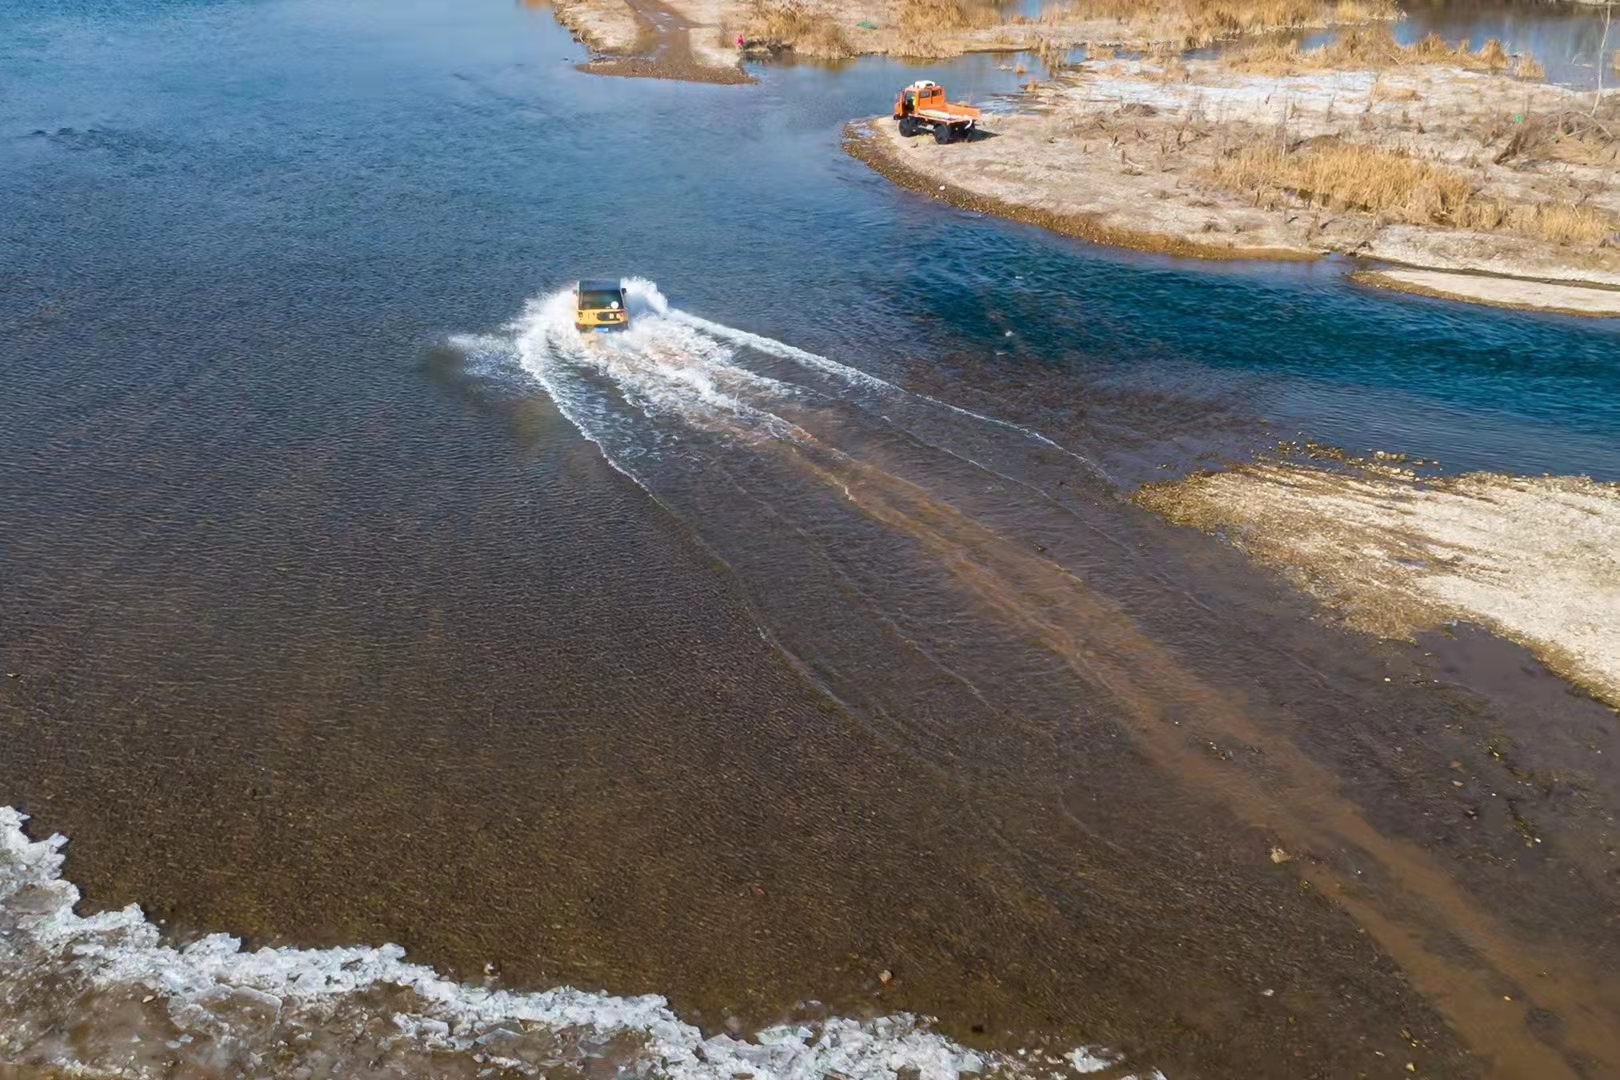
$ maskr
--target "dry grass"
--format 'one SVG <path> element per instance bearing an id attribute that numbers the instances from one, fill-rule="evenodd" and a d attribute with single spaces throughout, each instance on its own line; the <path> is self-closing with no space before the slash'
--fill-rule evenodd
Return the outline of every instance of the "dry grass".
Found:
<path id="1" fill-rule="evenodd" d="M 1545 79 L 1546 75 L 1545 67 L 1533 58 L 1527 55 L 1521 55 L 1516 59 L 1512 74 L 1517 78 L 1528 81 L 1540 81 Z"/>
<path id="2" fill-rule="evenodd" d="M 959 53 L 962 37 L 1000 25 L 998 40 L 1008 45 L 1028 45 L 1032 29 L 1037 39 L 1068 50 L 1083 43 L 1082 33 L 1095 33 L 1097 22 L 1117 24 L 1107 32 L 1118 34 L 1117 42 L 1143 47 L 1168 46 L 1178 51 L 1219 40 L 1284 29 L 1353 24 L 1397 17 L 1395 0 L 1108 0 L 1069 0 L 1045 5 L 1038 16 L 1006 15 L 1006 0 L 897 0 L 895 27 L 902 38 L 901 55 L 941 55 L 939 48 Z"/>
<path id="3" fill-rule="evenodd" d="M 856 52 L 840 25 L 830 14 L 798 0 L 755 0 L 745 31 L 747 39 L 773 49 L 790 49 L 803 55 L 837 59 L 853 56 Z"/>
<path id="4" fill-rule="evenodd" d="M 1522 123 L 1512 125 L 1505 144 L 1493 163 L 1549 161 L 1580 165 L 1620 165 L 1620 101 L 1594 112 L 1573 109 L 1525 116 Z M 1502 135 L 1494 132 L 1493 142 Z"/>
<path id="5" fill-rule="evenodd" d="M 1055 78 L 1067 70 L 1070 65 L 1071 46 L 1051 41 L 1043 38 L 1038 43 L 1034 51 L 1037 58 L 1041 63 L 1049 78 Z"/>
<path id="6" fill-rule="evenodd" d="M 897 24 L 902 32 L 924 32 L 959 31 L 993 26 L 1001 21 L 1000 11 L 994 4 L 978 0 L 899 0 Z"/>
<path id="7" fill-rule="evenodd" d="M 1473 70 L 1497 72 L 1507 69 L 1511 59 L 1498 39 L 1490 39 L 1475 53 L 1466 41 L 1452 47 L 1435 34 L 1409 45 L 1399 44 L 1388 26 L 1347 31 L 1328 44 L 1310 50 L 1301 49 L 1297 42 L 1263 41 L 1254 43 L 1221 58 L 1228 67 L 1244 73 L 1283 76 L 1318 70 L 1380 70 L 1421 65 L 1447 65 Z M 1514 73 L 1526 78 L 1543 78 L 1546 72 L 1532 58 L 1520 57 Z"/>
<path id="8" fill-rule="evenodd" d="M 1001 20 L 1000 10 L 989 0 L 899 0 L 896 23 L 900 36 L 888 52 L 900 57 L 935 58 L 958 55 L 963 52 L 962 33 L 997 25 Z"/>
<path id="9" fill-rule="evenodd" d="M 1418 100 L 1421 96 L 1416 89 L 1411 87 L 1391 86 L 1383 82 L 1381 77 L 1376 77 L 1372 88 L 1369 93 L 1370 99 L 1375 102 L 1410 102 Z"/>
<path id="10" fill-rule="evenodd" d="M 1249 146 L 1217 161 L 1208 172 L 1209 178 L 1222 187 L 1254 194 L 1257 200 L 1277 206 L 1296 201 L 1333 210 L 1369 213 L 1394 222 L 1481 231 L 1508 231 L 1553 243 L 1595 245 L 1611 241 L 1620 230 L 1620 220 L 1593 207 L 1562 204 L 1510 205 L 1478 194 L 1470 177 L 1455 169 L 1381 148 L 1330 142 L 1297 150 Z"/>
<path id="11" fill-rule="evenodd" d="M 1499 222 L 1496 227 L 1560 244 L 1593 246 L 1613 241 L 1620 232 L 1620 222 L 1611 215 L 1592 207 L 1565 203 L 1546 203 L 1533 205 L 1503 206 L 1495 203 Z"/>
<path id="12" fill-rule="evenodd" d="M 959 56 L 964 52 L 964 45 L 960 37 L 929 31 L 916 31 L 901 34 L 887 51 L 891 55 L 902 58 L 917 59 L 935 59 Z"/>
<path id="13" fill-rule="evenodd" d="M 1138 38 L 1192 47 L 1222 40 L 1274 30 L 1343 24 L 1347 25 L 1397 17 L 1398 11 L 1393 0 L 1172 0 L 1155 4 L 1140 0 L 1071 0 L 1069 7 L 1053 12 L 1042 21 L 1073 21 L 1077 19 L 1111 19 L 1127 25 Z"/>

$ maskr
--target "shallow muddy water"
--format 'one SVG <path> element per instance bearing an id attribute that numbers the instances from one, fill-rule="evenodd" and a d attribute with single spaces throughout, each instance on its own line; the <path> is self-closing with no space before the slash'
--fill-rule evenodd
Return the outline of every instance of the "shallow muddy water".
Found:
<path id="1" fill-rule="evenodd" d="M 1446 468 L 1620 475 L 1620 328 L 1366 293 L 1344 282 L 1345 265 L 1202 265 L 1108 251 L 961 213 L 895 189 L 838 150 L 844 121 L 881 110 L 914 66 L 770 67 L 748 88 L 592 78 L 547 14 L 504 3 L 131 3 L 0 5 L 0 324 L 6 368 L 0 463 L 0 801 L 32 815 L 31 836 L 69 835 L 66 870 L 92 912 L 138 902 L 177 944 L 217 931 L 305 952 L 173 954 L 131 915 L 93 926 L 27 920 L 61 907 L 56 867 L 7 820 L 0 905 L 16 945 L 0 962 L 12 1024 L 0 1060 L 274 1071 L 358 1044 L 375 1072 L 484 1067 L 491 1060 L 718 1075 L 786 1067 L 950 1075 L 980 1049 L 993 1069 L 1107 1046 L 1143 1075 L 1210 1076 L 1565 1074 L 1616 1063 L 1612 858 L 1597 840 L 1616 748 L 1589 700 L 1503 691 L 1499 649 L 1384 647 L 1339 632 L 1241 558 L 1124 503 L 1134 485 L 1298 437 L 1439 459 Z M 635 330 L 584 345 L 563 324 L 556 293 L 576 276 L 631 277 Z M 966 98 L 1012 92 L 1015 76 L 984 56 L 933 68 Z M 764 1051 L 703 1040 L 790 1020 L 816 1024 Z M 937 1042 L 869 1017 L 937 1016 Z M 1480 770 L 1482 791 L 1451 786 L 1452 760 Z M 365 948 L 395 942 L 439 976 Z"/>

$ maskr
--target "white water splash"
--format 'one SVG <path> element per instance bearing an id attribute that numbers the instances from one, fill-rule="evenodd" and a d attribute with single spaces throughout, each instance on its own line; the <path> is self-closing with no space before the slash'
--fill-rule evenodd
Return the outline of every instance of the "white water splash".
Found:
<path id="1" fill-rule="evenodd" d="M 1095 463 L 1034 430 L 915 393 L 855 367 L 768 337 L 718 323 L 672 306 L 654 282 L 636 277 L 624 279 L 630 323 L 628 331 L 585 336 L 574 330 L 572 291 L 561 290 L 527 302 L 523 313 L 507 329 L 508 353 L 540 384 L 571 422 L 600 447 L 613 465 L 630 476 L 635 458 L 667 451 L 673 435 L 649 429 L 642 418 L 677 418 L 692 428 L 736 439 L 780 439 L 803 443 L 814 439 L 782 412 L 841 401 L 859 406 L 875 420 L 1004 479 L 1031 486 L 1011 475 L 1031 453 L 1055 454 L 1111 488 L 1113 483 Z M 789 372 L 773 378 L 748 367 L 746 354 L 789 362 Z M 478 357 L 486 356 L 494 337 L 461 337 Z M 627 415 L 603 395 L 608 387 L 642 416 Z M 791 380 L 794 369 L 804 372 L 806 385 Z"/>
<path id="2" fill-rule="evenodd" d="M 887 398 L 903 397 L 927 404 L 994 428 L 998 428 L 1070 457 L 1101 479 L 1113 483 L 1096 463 L 1064 447 L 1037 431 L 1014 423 L 966 409 L 902 387 L 856 368 L 773 339 L 723 325 L 678 310 L 670 313 L 672 318 L 703 330 L 719 338 L 749 346 L 767 354 L 800 363 L 870 389 Z"/>
<path id="3" fill-rule="evenodd" d="M 1120 1055 L 1101 1047 L 1084 1046 L 1074 1049 L 1067 1056 L 1067 1061 L 1078 1073 L 1087 1074 L 1099 1072 L 1118 1064 L 1122 1059 Z"/>
<path id="4" fill-rule="evenodd" d="M 750 1038 L 709 1037 L 677 1017 L 660 996 L 621 997 L 562 988 L 532 994 L 458 983 L 406 960 L 400 946 L 243 950 L 237 938 L 215 933 L 180 949 L 167 944 L 137 905 L 89 916 L 75 914 L 79 890 L 62 877 L 64 837 L 31 841 L 24 832 L 25 815 L 0 806 L 0 1063 L 87 1075 L 160 1077 L 180 1067 L 220 1074 L 469 1075 L 542 1075 L 547 1069 L 604 1061 L 629 1075 L 724 1080 L 746 1073 L 762 1080 L 841 1076 L 855 1080 L 890 1078 L 905 1069 L 927 1080 L 956 1080 L 962 1073 L 1031 1078 L 1065 1075 L 1060 1058 L 978 1053 L 927 1030 L 926 1022 L 905 1014 L 864 1021 L 840 1018 L 767 1029 Z M 1088 1062 L 1103 1052 L 1087 1048 L 1072 1059 Z"/>
<path id="5" fill-rule="evenodd" d="M 735 349 L 671 317 L 667 300 L 653 283 L 634 277 L 625 281 L 630 328 L 609 334 L 582 335 L 572 327 L 574 311 L 571 291 L 563 290 L 529 302 L 521 316 L 509 327 L 510 345 L 523 369 L 540 382 L 562 411 L 589 438 L 603 446 L 617 431 L 595 390 L 581 383 L 582 375 L 603 378 L 643 415 L 677 417 L 693 426 L 718 433 L 792 437 L 792 428 L 761 404 L 801 397 L 802 389 L 756 373 L 735 361 Z"/>

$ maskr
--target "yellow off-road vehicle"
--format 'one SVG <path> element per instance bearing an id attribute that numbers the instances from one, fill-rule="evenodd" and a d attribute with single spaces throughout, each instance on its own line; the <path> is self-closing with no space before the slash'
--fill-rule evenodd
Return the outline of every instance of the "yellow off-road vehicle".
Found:
<path id="1" fill-rule="evenodd" d="M 576 329 L 582 333 L 605 332 L 627 329 L 629 324 L 625 291 L 620 280 L 581 280 L 576 285 Z"/>

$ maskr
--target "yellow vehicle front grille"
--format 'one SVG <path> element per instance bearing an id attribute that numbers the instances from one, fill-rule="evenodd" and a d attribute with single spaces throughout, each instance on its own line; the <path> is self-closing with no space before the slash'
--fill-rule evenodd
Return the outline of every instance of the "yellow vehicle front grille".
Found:
<path id="1" fill-rule="evenodd" d="M 576 310 L 576 326 L 585 327 L 601 325 L 617 327 L 627 325 L 626 313 L 622 311 L 605 310 Z"/>

